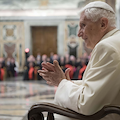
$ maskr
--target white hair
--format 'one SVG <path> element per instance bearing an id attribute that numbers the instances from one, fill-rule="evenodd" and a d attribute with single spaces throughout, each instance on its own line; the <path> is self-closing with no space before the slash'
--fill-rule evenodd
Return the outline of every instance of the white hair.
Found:
<path id="1" fill-rule="evenodd" d="M 108 23 L 111 27 L 115 27 L 116 25 L 116 23 L 115 14 L 110 11 L 100 8 L 88 8 L 84 10 L 84 13 L 87 18 L 88 19 L 89 19 L 93 22 L 95 22 L 99 20 L 100 18 L 104 17 L 108 19 Z"/>

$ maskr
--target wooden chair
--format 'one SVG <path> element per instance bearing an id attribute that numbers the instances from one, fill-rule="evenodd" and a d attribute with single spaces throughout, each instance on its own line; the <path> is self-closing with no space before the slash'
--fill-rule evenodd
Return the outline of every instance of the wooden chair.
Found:
<path id="1" fill-rule="evenodd" d="M 81 120 L 98 120 L 104 117 L 109 114 L 114 113 L 119 114 L 120 116 L 120 107 L 114 106 L 106 106 L 104 107 L 99 111 L 92 115 L 85 115 L 81 114 L 69 109 L 61 107 L 57 105 L 50 103 L 44 103 L 46 102 L 42 103 L 36 104 L 32 106 L 28 113 L 28 120 L 44 120 L 44 117 L 42 112 L 48 112 L 47 119 L 48 120 L 54 120 L 54 115 L 53 115 L 54 113 L 68 117 Z"/>

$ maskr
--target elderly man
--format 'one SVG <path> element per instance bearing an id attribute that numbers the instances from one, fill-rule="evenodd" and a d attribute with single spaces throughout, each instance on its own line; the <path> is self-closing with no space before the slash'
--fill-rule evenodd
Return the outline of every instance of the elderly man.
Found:
<path id="1" fill-rule="evenodd" d="M 74 81 L 69 80 L 69 69 L 67 69 L 64 74 L 59 66 L 57 60 L 56 62 L 55 60 L 53 64 L 47 63 L 42 63 L 43 69 L 43 70 L 38 71 L 41 76 L 46 80 L 48 84 L 58 86 L 58 88 L 55 95 L 55 103 L 66 108 L 68 108 L 80 113 L 87 115 L 93 114 L 99 110 L 105 105 L 111 105 L 109 104 L 120 106 L 120 32 L 115 26 L 115 15 L 114 11 L 109 5 L 104 2 L 96 1 L 97 2 L 92 2 L 85 6 L 81 12 L 80 21 L 79 26 L 80 24 L 80 29 L 78 35 L 80 37 L 82 37 L 85 42 L 86 46 L 93 49 L 92 51 L 91 58 L 85 72 L 83 76 L 83 80 Z M 120 118 L 114 114 L 110 115 L 109 115 L 102 119 L 103 120 L 119 120 Z M 63 117 L 62 120 L 66 120 Z"/>

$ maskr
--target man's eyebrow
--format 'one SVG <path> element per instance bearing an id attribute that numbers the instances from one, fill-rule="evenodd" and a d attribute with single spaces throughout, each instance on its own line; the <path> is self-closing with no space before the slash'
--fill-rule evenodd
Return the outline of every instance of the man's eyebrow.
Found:
<path id="1" fill-rule="evenodd" d="M 82 21 L 78 24 L 81 25 L 85 23 Z"/>
<path id="2" fill-rule="evenodd" d="M 79 26 L 82 22 L 81 20 L 79 23 Z"/>

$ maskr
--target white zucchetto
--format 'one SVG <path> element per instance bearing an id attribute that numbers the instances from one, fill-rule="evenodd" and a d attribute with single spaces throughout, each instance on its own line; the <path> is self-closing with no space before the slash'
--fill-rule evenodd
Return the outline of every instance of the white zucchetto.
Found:
<path id="1" fill-rule="evenodd" d="M 110 11 L 115 14 L 115 13 L 112 7 L 106 3 L 101 1 L 94 1 L 96 2 L 91 2 L 84 7 L 81 11 L 81 12 L 85 10 L 85 9 L 92 8 L 100 8 Z"/>

